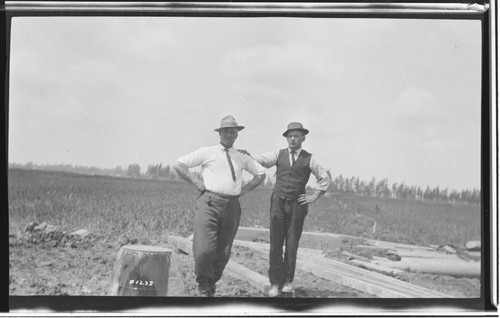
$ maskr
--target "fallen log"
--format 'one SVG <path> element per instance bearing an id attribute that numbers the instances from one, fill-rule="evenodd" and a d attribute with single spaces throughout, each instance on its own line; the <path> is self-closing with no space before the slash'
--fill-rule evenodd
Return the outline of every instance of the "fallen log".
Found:
<path id="1" fill-rule="evenodd" d="M 470 251 L 481 251 L 481 241 L 470 241 L 466 243 L 465 248 Z"/>
<path id="2" fill-rule="evenodd" d="M 375 262 L 375 264 L 386 267 L 400 269 L 411 272 L 420 273 L 437 274 L 441 274 L 458 277 L 472 277 L 476 278 L 481 276 L 481 263 L 476 261 L 466 261 L 452 254 L 453 257 L 437 259 L 402 258 L 400 261 L 396 262 L 381 260 Z"/>
<path id="3" fill-rule="evenodd" d="M 404 272 L 404 270 L 392 268 L 389 268 L 384 266 L 376 265 L 366 261 L 357 259 L 352 259 L 354 260 L 349 260 L 349 262 L 353 263 L 362 268 L 364 268 L 372 270 L 393 276 Z"/>
<path id="4" fill-rule="evenodd" d="M 448 254 L 445 252 L 440 251 L 436 250 L 435 251 L 409 250 L 394 250 L 392 251 L 401 257 L 416 258 L 430 258 L 437 259 L 455 257 L 453 254 Z"/>
<path id="5" fill-rule="evenodd" d="M 251 285 L 264 293 L 268 292 L 270 285 L 268 278 L 241 265 L 233 261 L 229 260 L 225 268 L 224 274 L 225 273 L 239 279 L 246 281 Z M 183 252 L 187 254 L 192 254 L 192 242 L 190 239 L 178 236 L 169 236 L 168 241 L 174 245 L 178 249 Z"/>
<path id="6" fill-rule="evenodd" d="M 325 258 L 316 254 L 312 254 L 299 248 L 297 259 L 297 269 L 310 272 L 314 275 L 334 282 L 381 298 L 447 298 L 452 296 L 433 291 L 417 286 L 389 277 L 340 262 Z M 267 257 L 269 250 L 268 244 L 257 243 L 235 240 L 233 244 L 251 248 L 262 256 Z"/>

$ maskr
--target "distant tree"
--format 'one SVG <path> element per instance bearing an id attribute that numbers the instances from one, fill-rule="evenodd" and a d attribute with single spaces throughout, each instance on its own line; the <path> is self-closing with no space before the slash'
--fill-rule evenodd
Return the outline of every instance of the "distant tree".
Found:
<path id="1" fill-rule="evenodd" d="M 367 187 L 367 194 L 370 196 L 376 196 L 376 182 L 377 184 L 375 177 L 373 177 L 369 183 Z"/>
<path id="2" fill-rule="evenodd" d="M 112 174 L 117 175 L 125 175 L 125 172 L 123 168 L 119 165 L 112 170 Z"/>
<path id="3" fill-rule="evenodd" d="M 165 179 L 170 177 L 170 167 L 171 166 L 167 165 L 163 167 L 160 164 L 159 177 L 161 178 L 165 178 Z"/>
<path id="4" fill-rule="evenodd" d="M 127 175 L 131 177 L 134 177 L 139 178 L 140 176 L 140 165 L 138 164 L 130 164 L 128 167 L 127 171 Z"/>
<path id="5" fill-rule="evenodd" d="M 392 189 L 391 187 L 392 192 L 392 196 L 393 198 L 397 198 L 398 186 L 398 185 L 396 182 L 392 184 Z"/>
<path id="6" fill-rule="evenodd" d="M 445 188 L 445 189 L 441 191 L 440 195 L 441 199 L 441 201 L 447 202 L 449 201 L 448 188 Z"/>
<path id="7" fill-rule="evenodd" d="M 146 176 L 153 178 L 158 178 L 159 176 L 159 172 L 161 169 L 161 164 L 157 164 L 153 165 L 149 164 L 146 171 Z"/>
<path id="8" fill-rule="evenodd" d="M 391 196 L 391 192 L 388 186 L 388 182 L 387 178 L 385 179 L 383 179 L 377 183 L 375 191 L 377 196 L 380 197 L 389 197 Z"/>
<path id="9" fill-rule="evenodd" d="M 362 185 L 360 181 L 359 177 L 356 177 L 355 184 L 356 194 L 362 194 L 362 189 L 361 187 Z"/>
<path id="10" fill-rule="evenodd" d="M 417 189 L 417 194 L 416 199 L 421 200 L 423 200 L 423 192 L 421 188 L 419 186 Z"/>
<path id="11" fill-rule="evenodd" d="M 478 189 L 474 188 L 472 192 L 472 199 L 470 203 L 480 204 L 481 202 L 481 193 Z"/>

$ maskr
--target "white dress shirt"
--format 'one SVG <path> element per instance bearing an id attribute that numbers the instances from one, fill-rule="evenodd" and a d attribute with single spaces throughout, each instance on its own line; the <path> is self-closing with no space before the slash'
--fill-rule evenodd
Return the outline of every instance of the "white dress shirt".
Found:
<path id="1" fill-rule="evenodd" d="M 309 167 L 312 173 L 316 177 L 317 183 L 316 190 L 322 191 L 326 191 L 330 185 L 331 181 L 325 169 L 315 161 L 314 156 L 311 156 Z M 280 150 L 274 150 L 274 151 L 258 155 L 253 156 L 254 160 L 261 164 L 263 167 L 268 168 L 275 166 L 277 162 Z M 302 149 L 296 150 L 294 156 L 296 161 Z M 289 155 L 290 165 L 292 165 L 292 156 L 291 151 L 293 151 L 289 149 Z"/>
<path id="2" fill-rule="evenodd" d="M 178 158 L 178 162 L 190 168 L 196 167 L 201 165 L 202 169 L 201 172 L 206 190 L 227 195 L 240 195 L 243 181 L 243 169 L 253 175 L 261 175 L 265 174 L 264 168 L 252 158 L 237 151 L 232 147 L 228 150 L 234 169 L 236 181 L 233 180 L 230 166 L 226 154 L 225 148 L 220 144 L 215 146 L 203 147 L 193 152 Z"/>

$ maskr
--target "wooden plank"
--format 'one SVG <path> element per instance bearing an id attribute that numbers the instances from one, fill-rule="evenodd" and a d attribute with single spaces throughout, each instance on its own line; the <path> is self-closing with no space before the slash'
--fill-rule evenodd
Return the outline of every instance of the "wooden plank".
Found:
<path id="1" fill-rule="evenodd" d="M 378 297 L 389 298 L 446 298 L 451 296 L 442 293 L 436 292 L 389 277 L 340 262 L 325 258 L 316 254 L 312 254 L 299 248 L 297 259 L 297 268 L 306 271 L 310 272 L 319 277 L 324 278 Z M 268 244 L 256 243 L 235 240 L 234 244 L 251 248 L 264 257 L 268 256 Z"/>
<path id="2" fill-rule="evenodd" d="M 269 243 L 252 242 L 239 240 L 235 240 L 234 239 L 233 244 L 241 246 L 243 246 L 251 248 L 264 249 L 268 251 L 269 251 Z M 311 249 L 299 247 L 298 252 L 307 253 L 318 256 L 323 256 L 323 252 L 321 250 Z M 266 258 L 269 255 L 267 254 Z"/>
<path id="3" fill-rule="evenodd" d="M 370 260 L 368 258 L 362 257 L 358 255 L 353 254 L 345 251 L 342 251 L 341 254 L 348 257 L 350 259 L 354 259 L 352 258 L 359 260 L 369 262 Z"/>
<path id="4" fill-rule="evenodd" d="M 251 285 L 264 293 L 268 292 L 270 285 L 268 278 L 241 265 L 233 261 L 229 260 L 228 264 L 226 265 L 224 273 L 226 273 L 236 278 L 246 281 Z M 190 239 L 178 236 L 168 236 L 168 241 L 176 247 L 183 252 L 187 254 L 192 254 L 192 242 Z"/>
<path id="5" fill-rule="evenodd" d="M 312 273 L 314 275 L 351 288 L 379 297 L 394 298 L 404 298 L 408 295 L 387 289 L 371 282 L 365 282 L 359 278 L 346 276 L 346 275 L 329 267 L 322 266 L 315 263 L 315 259 L 311 262 L 312 256 L 305 257 L 310 260 L 305 260 L 298 255 L 296 267 L 297 269 Z M 249 245 L 248 242 L 235 240 L 235 245 L 247 246 L 263 257 L 268 257 L 268 251 L 258 247 L 255 244 Z"/>
<path id="6" fill-rule="evenodd" d="M 322 259 L 317 262 L 326 266 L 334 267 L 347 276 L 362 277 L 364 280 L 375 283 L 380 284 L 389 288 L 392 288 L 404 291 L 416 298 L 447 298 L 451 296 L 445 294 L 412 284 L 381 274 L 348 265 L 332 259 Z"/>
<path id="7" fill-rule="evenodd" d="M 301 235 L 300 246 L 306 248 L 326 250 L 339 250 L 343 240 L 343 236 L 327 233 L 319 233 L 303 231 Z M 249 241 L 258 242 L 269 242 L 269 230 L 266 228 L 257 228 L 239 227 L 236 237 L 237 240 Z M 356 238 L 359 243 L 363 240 Z"/>
<path id="8" fill-rule="evenodd" d="M 451 296 L 438 292 L 434 291 L 393 278 L 388 276 L 346 264 L 342 262 L 328 258 L 324 258 L 310 257 L 316 264 L 325 266 L 329 268 L 334 268 L 345 276 L 356 278 L 360 278 L 367 282 L 373 283 L 391 289 L 397 290 L 398 292 L 407 293 L 410 297 L 419 298 L 447 298 Z"/>
<path id="9" fill-rule="evenodd" d="M 225 269 L 224 273 L 232 276 L 238 279 L 246 281 L 251 285 L 259 290 L 264 293 L 268 292 L 270 287 L 270 283 L 268 278 L 256 272 L 251 270 L 246 267 L 235 262 L 230 259 Z"/>
<path id="10" fill-rule="evenodd" d="M 331 267 L 328 267 L 318 263 L 316 259 L 306 258 L 299 256 L 298 255 L 296 268 L 301 270 L 310 272 L 314 275 L 337 283 L 381 298 L 414 298 L 413 295 L 390 288 L 388 288 L 380 284 L 369 282 L 362 278 L 352 276 L 348 276 L 341 272 Z"/>
<path id="11" fill-rule="evenodd" d="M 170 245 L 174 246 L 180 251 L 184 253 L 189 255 L 192 254 L 192 241 L 186 238 L 179 236 L 168 236 L 167 241 Z"/>
<path id="12" fill-rule="evenodd" d="M 385 275 L 366 270 L 349 265 L 339 261 L 327 258 L 313 258 L 319 264 L 324 264 L 325 266 L 334 267 L 346 275 L 356 277 L 361 277 L 365 280 L 386 286 L 389 288 L 394 288 L 408 293 L 417 298 L 421 297 L 428 298 L 436 297 L 437 298 L 446 298 L 451 297 L 449 295 L 405 282 Z"/>
<path id="13" fill-rule="evenodd" d="M 339 249 L 342 243 L 353 244 L 353 245 L 364 244 L 389 249 L 401 249 L 418 250 L 435 251 L 432 247 L 414 245 L 392 242 L 369 239 L 351 236 L 342 234 L 328 233 L 310 232 L 304 231 L 301 236 L 300 245 L 302 247 L 327 250 L 335 250 Z M 259 242 L 269 242 L 269 229 L 265 228 L 239 227 L 236 239 L 241 240 Z"/>

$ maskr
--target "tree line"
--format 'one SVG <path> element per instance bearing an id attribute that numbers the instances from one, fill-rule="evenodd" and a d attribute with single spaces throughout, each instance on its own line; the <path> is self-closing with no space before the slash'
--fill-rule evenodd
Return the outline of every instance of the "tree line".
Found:
<path id="1" fill-rule="evenodd" d="M 480 204 L 481 200 L 481 191 L 475 188 L 462 190 L 434 187 L 428 186 L 424 189 L 418 186 L 405 184 L 405 182 L 399 183 L 389 183 L 387 178 L 379 180 L 373 177 L 370 181 L 360 180 L 359 177 L 345 177 L 341 174 L 337 176 L 333 177 L 328 169 L 327 172 L 332 182 L 327 192 L 336 193 L 341 193 L 375 197 L 408 199 L 445 202 L 467 203 L 472 204 Z M 25 164 L 8 163 L 10 168 L 17 168 L 72 172 L 84 174 L 99 175 L 106 175 L 118 177 L 143 178 L 153 179 L 178 180 L 179 178 L 169 165 L 157 164 L 149 164 L 144 172 L 141 169 L 140 165 L 136 163 L 130 164 L 126 168 L 119 166 L 110 169 L 66 164 L 40 165 L 29 162 Z M 264 185 L 271 187 L 273 186 L 273 178 L 266 178 Z M 196 175 L 201 176 L 199 172 L 192 172 Z"/>
<path id="2" fill-rule="evenodd" d="M 333 178 L 329 170 L 327 172 L 332 181 L 328 191 L 331 192 L 348 193 L 357 195 L 388 198 L 395 198 L 434 201 L 479 204 L 481 199 L 481 191 L 475 188 L 463 190 L 459 191 L 455 189 L 441 188 L 438 186 L 432 188 L 428 186 L 423 189 L 418 186 L 405 184 L 405 182 L 399 183 L 395 182 L 390 184 L 387 178 L 380 180 L 374 178 L 367 182 L 356 177 L 343 177 L 341 174 Z"/>

